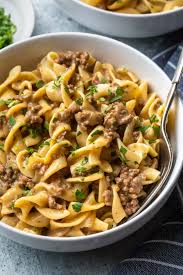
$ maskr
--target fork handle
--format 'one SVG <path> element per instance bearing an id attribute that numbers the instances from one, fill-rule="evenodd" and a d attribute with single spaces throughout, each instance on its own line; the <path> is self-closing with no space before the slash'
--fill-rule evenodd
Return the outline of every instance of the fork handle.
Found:
<path id="1" fill-rule="evenodd" d="M 181 77 L 181 76 L 183 69 L 183 50 L 182 48 L 181 52 L 177 66 L 173 77 L 171 87 L 169 92 L 167 98 L 165 106 L 165 108 L 162 119 L 161 126 L 162 129 L 165 129 L 166 127 L 168 116 L 169 111 L 173 100 L 176 93 L 176 89 L 178 84 L 179 84 Z"/>

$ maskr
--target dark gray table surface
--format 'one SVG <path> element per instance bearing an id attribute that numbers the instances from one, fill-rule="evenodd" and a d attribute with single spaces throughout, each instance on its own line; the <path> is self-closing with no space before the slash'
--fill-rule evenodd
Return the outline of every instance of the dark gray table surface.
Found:
<path id="1" fill-rule="evenodd" d="M 113 245 L 92 251 L 79 253 L 54 253 L 31 249 L 4 238 L 0 236 L 0 274 L 3 275 L 32 275 L 55 275 L 59 274 L 68 275 L 75 275 L 108 274 L 114 264 L 131 254 L 134 249 L 138 245 L 151 234 L 152 228 L 161 221 L 166 219 L 165 215 L 160 212 L 157 218 L 152 221 L 142 229 L 128 238 Z M 34 35 L 53 32 L 72 32 L 76 31 L 85 32 L 93 32 L 75 22 L 68 16 L 63 13 L 61 8 L 52 0 L 33 0 L 36 17 L 36 22 L 33 34 Z M 173 47 L 183 39 L 183 30 L 160 37 L 144 39 L 119 39 L 122 41 L 132 46 L 154 59 L 163 51 Z M 169 205 L 165 206 L 169 209 L 173 208 Z"/>

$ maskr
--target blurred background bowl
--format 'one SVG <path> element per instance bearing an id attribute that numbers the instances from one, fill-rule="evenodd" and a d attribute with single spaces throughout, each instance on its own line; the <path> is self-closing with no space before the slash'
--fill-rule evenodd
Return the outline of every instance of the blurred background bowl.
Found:
<path id="1" fill-rule="evenodd" d="M 183 8 L 175 9 L 167 12 L 146 14 L 125 14 L 103 10 L 86 4 L 78 0 L 55 0 L 63 11 L 65 11 L 68 15 L 81 24 L 98 32 L 104 33 L 111 36 L 131 38 L 141 38 L 157 36 L 177 30 L 183 27 Z"/>

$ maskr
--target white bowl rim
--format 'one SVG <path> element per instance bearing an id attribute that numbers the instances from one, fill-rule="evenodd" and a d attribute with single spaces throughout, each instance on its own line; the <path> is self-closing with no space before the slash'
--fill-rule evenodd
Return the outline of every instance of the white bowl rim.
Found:
<path id="1" fill-rule="evenodd" d="M 132 219 L 107 231 L 97 233 L 85 236 L 75 237 L 52 237 L 41 235 L 37 235 L 26 232 L 20 230 L 10 226 L 0 221 L 0 226 L 10 232 L 12 231 L 16 234 L 20 235 L 34 239 L 38 239 L 43 241 L 56 242 L 70 243 L 75 242 L 75 243 L 80 242 L 84 242 L 88 240 L 92 240 L 96 238 L 105 237 L 110 236 L 108 235 L 114 234 L 121 230 L 122 230 L 131 225 L 138 222 L 144 216 L 151 212 L 152 209 L 156 207 L 164 197 L 168 194 L 178 177 L 181 171 L 183 164 L 183 158 L 182 161 L 178 164 L 176 169 L 177 171 L 175 176 L 169 180 L 163 190 L 157 198 L 144 210 Z M 87 37 L 93 39 L 97 38 L 97 39 L 108 42 L 112 44 L 121 45 L 125 48 L 127 48 L 131 51 L 145 59 L 153 66 L 158 70 L 161 76 L 162 75 L 170 84 L 170 80 L 163 70 L 155 63 L 148 57 L 139 51 L 132 47 L 124 43 L 111 38 L 105 37 L 105 36 L 87 33 L 75 32 L 59 32 L 53 33 L 44 34 L 32 37 L 23 41 L 18 42 L 8 46 L 0 51 L 0 55 L 5 52 L 24 44 L 25 46 L 31 42 L 38 41 L 45 38 L 63 37 L 72 37 L 72 36 L 80 38 L 82 37 L 86 38 Z M 179 106 L 182 108 L 182 105 Z"/>
<path id="2" fill-rule="evenodd" d="M 119 17 L 134 18 L 141 18 L 154 17 L 158 17 L 180 12 L 183 12 L 183 7 L 178 7 L 180 8 L 170 10 L 165 12 L 154 13 L 142 14 L 132 14 L 120 13 L 114 12 L 107 10 L 101 9 L 90 5 L 79 0 L 70 0 L 84 7 L 103 14 Z"/>

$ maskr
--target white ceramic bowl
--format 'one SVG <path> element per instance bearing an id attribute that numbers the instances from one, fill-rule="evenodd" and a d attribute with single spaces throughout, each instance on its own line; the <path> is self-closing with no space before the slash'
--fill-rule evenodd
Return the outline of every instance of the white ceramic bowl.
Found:
<path id="1" fill-rule="evenodd" d="M 65 11 L 68 15 L 83 25 L 96 31 L 107 34 L 112 36 L 134 38 L 150 37 L 155 36 L 161 35 L 166 33 L 174 31 L 183 27 L 183 8 L 178 9 L 167 12 L 162 13 L 150 14 L 122 14 L 108 11 L 93 7 L 88 5 L 84 3 L 79 0 L 55 0 L 60 5 L 61 9 Z"/>
<path id="2" fill-rule="evenodd" d="M 50 51 L 73 50 L 85 50 L 89 51 L 100 60 L 109 62 L 117 66 L 124 65 L 128 68 L 136 73 L 139 77 L 148 81 L 152 89 L 159 94 L 159 96 L 165 101 L 170 84 L 170 80 L 161 69 L 148 58 L 136 50 L 126 45 L 114 40 L 100 36 L 88 34 L 76 33 L 58 33 L 56 34 L 50 34 L 34 37 L 24 42 L 17 43 L 6 48 L 0 52 L 0 82 L 5 78 L 12 67 L 18 64 L 22 65 L 22 69 L 33 69 L 43 56 Z M 115 242 L 126 237 L 138 229 L 153 217 L 168 198 L 175 184 L 182 167 L 183 157 L 183 145 L 182 147 L 183 133 L 182 121 L 183 113 L 183 108 L 179 99 L 176 103 L 176 118 L 174 122 L 175 129 L 172 129 L 171 137 L 176 156 L 174 167 L 166 186 L 157 199 L 147 208 L 140 214 L 133 219 L 115 228 L 108 231 L 83 237 L 76 237 L 64 238 L 40 236 L 30 234 L 20 231 L 0 222 L 0 233 L 9 238 L 20 243 L 34 248 L 46 250 L 68 252 L 89 250 L 104 246 Z"/>

